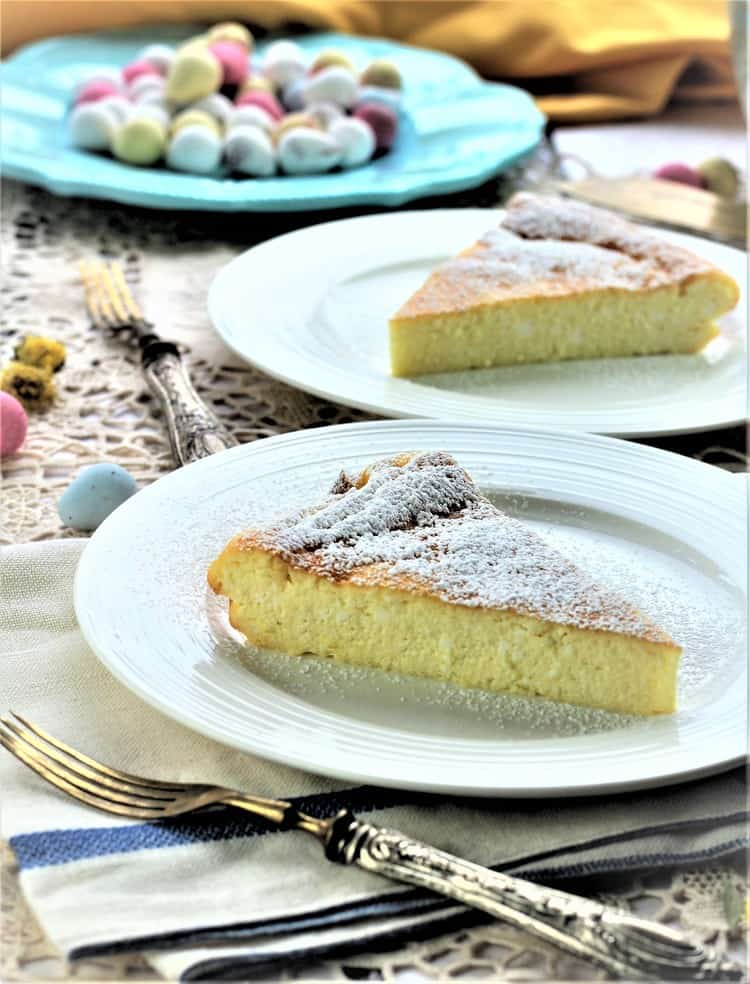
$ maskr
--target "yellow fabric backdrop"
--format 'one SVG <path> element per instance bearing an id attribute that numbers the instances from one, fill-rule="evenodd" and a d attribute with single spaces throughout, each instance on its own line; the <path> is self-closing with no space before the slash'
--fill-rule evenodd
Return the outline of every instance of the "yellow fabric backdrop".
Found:
<path id="1" fill-rule="evenodd" d="M 458 0 L 172 0 L 2 0 L 3 54 L 22 44 L 46 36 L 112 27 L 185 21 L 210 22 L 233 18 L 272 29 L 292 23 L 356 34 L 390 37 L 413 44 L 447 51 L 466 60 L 487 77 L 517 80 L 544 94 L 537 97 L 540 107 L 554 120 L 600 120 L 658 113 L 674 93 L 689 99 L 736 98 L 728 53 L 729 19 L 725 0 Z"/>

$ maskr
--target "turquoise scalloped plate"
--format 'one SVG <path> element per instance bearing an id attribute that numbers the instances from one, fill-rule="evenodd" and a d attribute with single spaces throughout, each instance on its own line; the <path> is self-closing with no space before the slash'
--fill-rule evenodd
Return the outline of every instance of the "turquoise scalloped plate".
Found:
<path id="1" fill-rule="evenodd" d="M 106 156 L 78 151 L 68 142 L 65 121 L 74 87 L 83 78 L 101 67 L 128 63 L 150 40 L 177 42 L 200 30 L 192 25 L 176 28 L 70 36 L 51 39 L 23 48 L 1 66 L 2 173 L 45 188 L 57 194 L 93 197 L 154 208 L 229 211 L 287 211 L 365 205 L 398 205 L 423 196 L 450 193 L 477 186 L 528 154 L 539 141 L 545 119 L 526 92 L 511 86 L 484 82 L 464 63 L 447 55 L 385 41 L 332 34 L 305 35 L 299 42 L 310 53 L 329 46 L 345 50 L 358 65 L 378 56 L 396 59 L 404 77 L 403 113 L 397 142 L 390 154 L 352 171 L 313 176 L 238 179 L 219 172 L 214 176 L 185 175 L 161 167 L 144 169 L 123 164 Z"/>

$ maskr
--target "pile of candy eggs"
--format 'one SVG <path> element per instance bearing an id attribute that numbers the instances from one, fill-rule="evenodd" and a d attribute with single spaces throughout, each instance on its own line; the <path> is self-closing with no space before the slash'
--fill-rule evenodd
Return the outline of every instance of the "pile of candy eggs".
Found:
<path id="1" fill-rule="evenodd" d="M 108 152 L 124 163 L 148 167 L 163 162 L 173 170 L 202 175 L 217 174 L 222 166 L 233 174 L 267 178 L 277 173 L 303 175 L 356 167 L 391 149 L 398 133 L 402 80 L 396 65 L 386 59 L 375 59 L 359 72 L 345 53 L 333 49 L 322 51 L 311 58 L 292 40 L 277 40 L 267 47 L 261 60 L 254 55 L 252 34 L 241 24 L 224 22 L 174 48 L 163 44 L 148 45 L 131 64 L 99 72 L 78 85 L 68 120 L 70 141 L 81 150 Z"/>

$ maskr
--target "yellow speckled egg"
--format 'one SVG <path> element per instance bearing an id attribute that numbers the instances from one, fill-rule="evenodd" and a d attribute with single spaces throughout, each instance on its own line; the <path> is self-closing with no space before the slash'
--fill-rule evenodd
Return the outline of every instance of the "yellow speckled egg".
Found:
<path id="1" fill-rule="evenodd" d="M 194 108 L 189 108 L 179 113 L 173 117 L 170 127 L 170 136 L 174 136 L 181 129 L 187 126 L 197 125 L 207 127 L 214 132 L 217 136 L 221 136 L 222 132 L 221 126 L 218 120 L 205 110 Z"/>
<path id="2" fill-rule="evenodd" d="M 340 66 L 345 68 L 352 72 L 356 71 L 349 57 L 342 52 L 334 49 L 326 49 L 317 54 L 312 63 L 309 70 L 311 74 L 326 68 L 334 66 Z"/>
<path id="3" fill-rule="evenodd" d="M 223 73 L 221 64 L 206 46 L 192 46 L 187 49 L 180 49 L 170 68 L 166 85 L 166 98 L 170 103 L 185 104 L 197 101 L 218 90 L 222 81 Z"/>
<path id="4" fill-rule="evenodd" d="M 157 162 L 163 154 L 166 146 L 166 133 L 164 127 L 155 119 L 151 117 L 141 116 L 127 120 L 116 132 L 112 142 L 112 151 L 115 157 L 124 162 L 137 165 L 151 165 Z"/>
<path id="5" fill-rule="evenodd" d="M 311 115 L 303 112 L 286 114 L 277 124 L 273 132 L 273 139 L 277 143 L 285 133 L 297 128 L 307 128 L 317 130 L 323 130 L 318 120 Z"/>
<path id="6" fill-rule="evenodd" d="M 704 181 L 706 187 L 711 191 L 720 196 L 733 199 L 737 195 L 740 185 L 740 180 L 738 171 L 732 163 L 726 159 L 715 157 L 702 162 L 697 169 Z"/>
<path id="7" fill-rule="evenodd" d="M 242 44 L 248 51 L 252 51 L 254 44 L 253 34 L 242 24 L 235 22 L 225 22 L 214 25 L 208 32 L 208 37 L 210 41 L 227 41 L 236 42 Z"/>
<path id="8" fill-rule="evenodd" d="M 367 86 L 373 86 L 392 89 L 402 89 L 402 79 L 399 71 L 395 64 L 388 60 L 384 59 L 376 59 L 370 63 L 362 73 L 360 80 L 361 84 Z"/>

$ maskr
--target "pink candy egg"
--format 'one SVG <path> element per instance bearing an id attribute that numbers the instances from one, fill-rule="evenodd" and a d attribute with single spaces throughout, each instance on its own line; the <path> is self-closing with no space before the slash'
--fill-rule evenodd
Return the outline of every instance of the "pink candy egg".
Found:
<path id="1" fill-rule="evenodd" d="M 94 79 L 89 82 L 82 85 L 77 94 L 76 99 L 77 104 L 97 101 L 106 97 L 120 94 L 120 90 L 117 85 L 106 79 Z"/>
<path id="2" fill-rule="evenodd" d="M 125 66 L 122 70 L 123 78 L 127 84 L 130 84 L 136 79 L 145 75 L 154 75 L 161 76 L 159 70 L 150 62 L 142 59 L 131 63 Z"/>
<path id="3" fill-rule="evenodd" d="M 240 43 L 224 40 L 214 41 L 209 47 L 210 50 L 220 63 L 223 71 L 223 84 L 232 85 L 240 85 L 247 77 L 249 73 L 249 59 L 247 49 Z"/>
<path id="4" fill-rule="evenodd" d="M 678 162 L 673 162 L 662 165 L 654 173 L 654 178 L 676 182 L 698 188 L 704 187 L 704 182 L 700 173 L 695 169 L 685 164 Z"/>
<path id="5" fill-rule="evenodd" d="M 27 415 L 22 405 L 14 397 L 7 393 L 0 391 L 0 458 L 15 453 L 22 445 L 26 436 L 28 421 Z"/>
<path id="6" fill-rule="evenodd" d="M 374 130 L 377 150 L 387 150 L 393 145 L 398 129 L 398 118 L 395 112 L 389 107 L 381 103 L 373 102 L 360 103 L 354 111 L 353 116 L 367 123 Z"/>
<path id="7" fill-rule="evenodd" d="M 255 105 L 266 111 L 273 119 L 277 120 L 281 119 L 284 114 L 282 107 L 276 98 L 270 93 L 260 90 L 250 90 L 240 95 L 236 101 L 236 106 L 247 105 Z"/>

